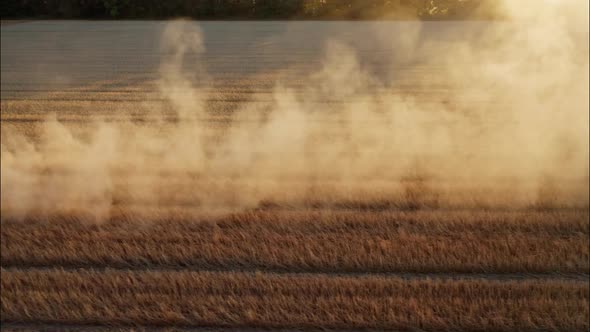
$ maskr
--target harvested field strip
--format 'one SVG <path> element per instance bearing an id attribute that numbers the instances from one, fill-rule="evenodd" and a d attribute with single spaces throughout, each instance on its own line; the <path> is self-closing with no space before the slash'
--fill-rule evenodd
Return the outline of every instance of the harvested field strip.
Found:
<path id="1" fill-rule="evenodd" d="M 478 280 L 461 281 L 411 280 L 376 277 L 341 277 L 279 276 L 271 274 L 172 272 L 103 272 L 89 271 L 69 272 L 57 270 L 49 271 L 5 271 L 2 280 L 2 310 L 4 322 L 37 322 L 48 323 L 130 325 L 137 324 L 183 326 L 274 327 L 379 328 L 408 330 L 418 328 L 430 330 L 537 330 L 541 329 L 582 330 L 588 327 L 589 312 L 588 308 L 589 290 L 588 284 L 564 281 L 524 281 L 498 282 Z"/>
<path id="2" fill-rule="evenodd" d="M 212 235 L 213 239 L 196 238 L 174 243 L 163 243 L 150 239 L 140 243 L 133 241 L 95 241 L 91 242 L 67 240 L 38 242 L 34 241 L 19 241 L 17 245 L 3 244 L 2 265 L 53 266 L 123 267 L 144 266 L 183 266 L 230 269 L 243 267 L 287 271 L 355 272 L 359 271 L 376 272 L 500 272 L 588 272 L 588 252 L 586 239 L 558 241 L 546 238 L 526 239 L 515 237 L 502 239 L 494 238 L 478 243 L 482 238 L 471 237 L 462 239 L 452 238 L 406 237 L 394 240 L 375 240 L 354 236 L 319 236 L 311 239 L 303 237 L 284 237 L 264 238 L 241 234 L 236 236 Z M 455 244 L 459 241 L 473 242 L 467 245 Z M 520 241 L 515 245 L 508 245 L 508 241 Z"/>
<path id="3" fill-rule="evenodd" d="M 81 332 L 85 331 L 96 332 L 100 331 L 115 332 L 143 331 L 156 332 L 182 331 L 187 332 L 260 332 L 262 328 L 250 327 L 216 327 L 194 326 L 189 327 L 185 326 L 176 326 L 172 328 L 164 326 L 150 326 L 138 324 L 133 324 L 133 326 L 116 326 L 89 324 L 53 323 L 40 323 L 36 322 L 26 323 L 11 322 L 2 324 L 2 331 L 7 332 L 29 332 L 48 331 Z M 315 329 L 306 329 L 306 331 L 313 332 L 357 332 L 359 329 L 335 329 L 317 328 Z M 300 332 L 302 329 L 294 328 L 273 328 L 272 330 L 278 332 Z M 362 329 L 366 332 L 374 332 L 381 331 L 375 329 Z"/>
<path id="4" fill-rule="evenodd" d="M 267 212 L 263 211 L 238 213 L 225 216 L 209 216 L 205 214 L 196 214 L 184 215 L 179 213 L 151 220 L 122 211 L 113 211 L 110 221 L 99 224 L 89 224 L 84 220 L 72 215 L 45 216 L 39 219 L 29 218 L 21 221 L 4 219 L 1 229 L 2 236 L 27 236 L 43 239 L 60 235 L 66 238 L 74 238 L 100 232 L 103 236 L 120 236 L 127 239 L 134 236 L 150 235 L 159 237 L 176 234 L 206 232 L 218 229 L 225 230 L 259 231 L 261 227 L 268 231 L 279 233 L 300 233 L 315 234 L 319 233 L 366 232 L 376 235 L 398 231 L 415 234 L 440 235 L 460 232 L 505 235 L 522 233 L 531 235 L 564 236 L 586 236 L 590 235 L 589 210 L 557 210 L 555 211 L 435 211 L 365 212 L 361 215 L 355 211 L 277 211 Z"/>
<path id="5" fill-rule="evenodd" d="M 157 272 L 168 273 L 172 272 L 219 273 L 239 273 L 254 274 L 265 273 L 279 276 L 294 277 L 302 276 L 323 278 L 340 277 L 350 277 L 359 278 L 366 277 L 395 278 L 405 280 L 436 280 L 445 281 L 478 280 L 501 281 L 505 282 L 534 280 L 533 281 L 563 281 L 589 283 L 590 273 L 557 273 L 553 272 L 545 273 L 442 273 L 427 273 L 387 272 L 383 273 L 375 272 L 350 272 L 344 273 L 340 272 L 336 273 L 332 272 L 307 272 L 271 270 L 264 270 L 253 268 L 236 268 L 226 269 L 202 268 L 186 266 L 165 267 L 161 266 L 153 267 L 148 266 L 126 267 L 121 268 L 113 267 L 100 267 L 92 266 L 88 267 L 72 266 L 36 266 L 19 265 L 8 267 L 0 267 L 4 271 L 33 271 L 38 272 L 58 270 L 65 272 L 82 272 L 90 270 L 97 273 L 112 272 Z"/>
<path id="6" fill-rule="evenodd" d="M 77 207 L 65 203 L 61 206 L 55 205 L 55 212 L 74 212 L 76 207 L 81 212 L 91 213 L 100 207 L 108 206 L 114 209 L 134 211 L 143 208 L 147 211 L 156 207 L 161 210 L 178 209 L 205 208 L 211 210 L 216 209 L 228 212 L 247 209 L 267 211 L 369 211 L 380 211 L 387 212 L 424 210 L 429 211 L 454 211 L 490 209 L 511 211 L 576 210 L 586 208 L 582 198 L 575 197 L 567 201 L 562 197 L 557 200 L 524 197 L 512 200 L 508 197 L 495 196 L 469 192 L 446 195 L 443 199 L 439 193 L 422 193 L 416 194 L 392 191 L 388 196 L 384 194 L 374 197 L 363 197 L 360 191 L 355 198 L 331 197 L 330 192 L 325 196 L 308 194 L 312 189 L 291 192 L 287 198 L 279 194 L 271 200 L 272 190 L 276 188 L 271 185 L 267 187 L 261 184 L 256 187 L 241 186 L 236 184 L 223 186 L 221 182 L 204 184 L 200 187 L 204 191 L 195 192 L 182 196 L 181 193 L 192 190 L 187 186 L 176 188 L 166 188 L 158 192 L 148 186 L 138 185 L 127 191 L 123 190 L 114 193 L 107 201 L 100 197 L 88 197 L 77 200 Z M 233 193 L 239 190 L 250 194 L 253 199 L 245 199 Z M 60 182 L 55 178 L 48 184 L 59 185 L 67 185 L 67 182 Z M 74 201 L 75 194 L 65 192 L 64 198 Z M 259 198 L 255 196 L 258 192 L 267 189 L 269 193 Z M 36 212 L 43 213 L 43 206 L 37 211 L 30 209 L 31 216 Z M 206 193 L 219 195 L 212 200 Z M 4 211 L 10 211 L 10 206 L 6 206 Z M 73 179 L 79 179 L 82 175 L 76 175 Z M 53 213 L 52 209 L 44 211 L 48 213 Z"/>
<path id="7" fill-rule="evenodd" d="M 402 170 L 397 171 L 392 166 L 390 176 L 377 179 L 369 174 L 361 174 L 347 181 L 343 181 L 322 171 L 310 172 L 296 170 L 287 175 L 267 174 L 256 174 L 254 168 L 244 171 L 252 175 L 242 176 L 224 168 L 210 169 L 195 171 L 186 166 L 173 168 L 157 164 L 157 157 L 153 156 L 155 166 L 145 166 L 141 173 L 134 172 L 140 163 L 132 157 L 109 170 L 104 179 L 110 184 L 108 200 L 103 195 L 83 196 L 70 185 L 73 179 L 85 182 L 86 172 L 75 168 L 78 164 L 66 163 L 65 155 L 52 162 L 47 161 L 44 165 L 26 165 L 28 171 L 34 174 L 37 192 L 31 190 L 21 190 L 29 195 L 42 195 L 56 187 L 64 189 L 61 197 L 54 197 L 56 208 L 60 202 L 77 201 L 77 208 L 91 210 L 96 206 L 107 205 L 120 208 L 149 207 L 198 207 L 235 209 L 294 210 L 346 210 L 353 209 L 365 211 L 408 210 L 428 209 L 433 210 L 503 210 L 531 210 L 548 209 L 571 210 L 588 208 L 588 191 L 585 185 L 575 180 L 567 178 L 547 181 L 546 185 L 540 187 L 531 180 L 520 179 L 517 186 L 510 178 L 489 178 L 473 180 L 457 177 L 440 178 L 435 175 L 433 180 L 414 178 L 405 179 Z M 323 178 L 317 181 L 314 174 L 321 174 Z M 7 210 L 14 207 L 7 204 L 1 208 Z M 290 187 L 288 191 L 283 190 L 284 186 Z"/>
<path id="8" fill-rule="evenodd" d="M 247 213 L 224 218 L 203 218 L 201 222 L 154 221 L 143 224 L 114 219 L 103 225 L 81 224 L 74 219 L 45 222 L 4 222 L 2 227 L 1 266 L 128 268 L 177 268 L 230 270 L 235 269 L 254 269 L 287 272 L 366 273 L 589 273 L 589 262 L 587 211 L 571 212 L 534 212 L 527 218 L 517 212 L 496 215 L 483 212 L 471 214 L 467 212 L 454 214 L 446 212 L 389 213 L 369 213 L 358 215 L 336 212 L 281 213 L 271 212 Z"/>

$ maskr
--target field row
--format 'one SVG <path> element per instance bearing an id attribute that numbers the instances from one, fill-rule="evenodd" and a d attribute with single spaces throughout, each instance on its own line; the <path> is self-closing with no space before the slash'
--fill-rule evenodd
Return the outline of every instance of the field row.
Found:
<path id="1" fill-rule="evenodd" d="M 379 193 L 368 193 L 364 197 L 361 185 L 358 192 L 348 191 L 355 186 L 346 185 L 327 187 L 314 193 L 315 185 L 294 184 L 290 193 L 281 192 L 277 184 L 273 184 L 271 179 L 260 179 L 260 183 L 254 185 L 227 182 L 222 179 L 215 181 L 189 181 L 183 186 L 156 186 L 156 182 L 165 180 L 157 177 L 147 177 L 141 181 L 127 185 L 109 187 L 106 193 L 96 191 L 85 193 L 83 189 L 73 188 L 68 181 L 79 183 L 86 173 L 81 172 L 70 177 L 48 176 L 35 176 L 34 180 L 38 187 L 32 188 L 20 188 L 12 191 L 29 201 L 20 202 L 8 197 L 2 200 L 2 210 L 8 218 L 16 216 L 21 217 L 25 215 L 32 218 L 37 214 L 72 214 L 83 219 L 85 213 L 101 212 L 106 215 L 117 214 L 117 210 L 126 210 L 133 214 L 137 213 L 149 219 L 173 210 L 191 211 L 196 210 L 215 210 L 229 212 L 256 210 L 272 211 L 277 210 L 305 211 L 314 210 L 346 211 L 351 210 L 375 212 L 382 211 L 388 212 L 425 210 L 436 211 L 487 210 L 519 210 L 523 211 L 550 210 L 567 210 L 588 208 L 582 197 L 568 192 L 562 189 L 546 193 L 542 191 L 508 190 L 502 193 L 496 188 L 482 187 L 489 190 L 490 194 L 486 195 L 484 191 L 469 189 L 446 191 L 435 187 L 424 190 L 416 189 L 410 184 L 406 187 L 393 185 Z M 62 198 L 48 197 L 45 201 L 34 206 L 30 203 L 55 193 L 51 188 L 60 188 Z M 112 178 L 104 177 L 105 181 L 114 182 Z M 200 188 L 199 192 L 192 191 L 193 188 Z M 340 187 L 347 191 L 335 191 Z"/>
<path id="2" fill-rule="evenodd" d="M 1 263 L 3 267 L 77 267 L 153 269 L 179 268 L 225 270 L 259 270 L 285 272 L 372 273 L 589 273 L 588 211 L 578 211 L 514 212 L 455 212 L 443 211 L 364 213 L 330 211 L 300 212 L 265 211 L 221 217 L 198 217 L 188 214 L 142 222 L 141 217 L 120 213 L 104 224 L 81 223 L 77 216 L 63 216 L 43 221 L 31 219 L 22 222 L 4 220 L 1 232 Z"/>
<path id="3" fill-rule="evenodd" d="M 283 276 L 261 273 L 159 272 L 105 272 L 85 271 L 67 272 L 58 270 L 30 271 L 12 271 L 2 270 L 2 322 L 32 322 L 39 323 L 178 326 L 265 327 L 369 328 L 405 330 L 419 329 L 444 331 L 461 330 L 527 331 L 538 330 L 567 331 L 588 329 L 588 314 L 589 287 L 586 283 L 559 281 L 443 281 L 431 280 L 411 281 L 394 278 L 370 277 L 337 277 Z"/>

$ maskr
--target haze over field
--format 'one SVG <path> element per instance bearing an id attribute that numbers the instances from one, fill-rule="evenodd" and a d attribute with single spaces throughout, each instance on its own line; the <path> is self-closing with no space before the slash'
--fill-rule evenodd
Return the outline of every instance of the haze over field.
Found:
<path id="1" fill-rule="evenodd" d="M 367 329 L 406 331 L 586 331 L 590 328 L 589 63 L 588 1 L 507 1 L 482 1 L 495 21 L 61 21 L 1 22 L 0 130 L 0 323 L 3 330 L 59 330 L 170 329 L 219 330 L 294 329 L 298 330 Z M 16 4 L 25 12 L 35 6 L 38 11 L 88 8 L 104 13 L 122 3 L 121 16 L 134 14 L 136 1 L 12 1 L 0 6 L 2 11 Z M 375 1 L 370 8 L 349 7 L 336 15 L 372 16 L 379 3 L 425 5 L 420 18 L 455 17 L 444 6 L 470 7 L 476 0 Z M 152 14 L 163 7 L 195 13 L 210 6 L 271 10 L 274 1 L 176 1 L 147 3 Z M 325 9 L 359 1 L 288 0 L 280 5 L 322 3 Z"/>
<path id="2" fill-rule="evenodd" d="M 129 203 L 150 206 L 186 204 L 199 209 L 237 211 L 253 208 L 265 203 L 301 206 L 339 202 L 381 203 L 394 206 L 455 207 L 588 207 L 588 87 L 588 16 L 576 1 L 545 2 L 536 6 L 510 1 L 505 2 L 511 21 L 463 23 L 351 23 L 362 27 L 351 29 L 354 39 L 337 32 L 334 37 L 309 38 L 323 50 L 321 64 L 288 68 L 297 74 L 265 80 L 266 90 L 247 84 L 232 88 L 217 88 L 218 68 L 206 68 L 223 58 L 206 51 L 208 42 L 215 47 L 224 41 L 208 40 L 198 22 L 181 21 L 162 23 L 157 80 L 151 82 L 150 98 L 132 105 L 103 103 L 114 112 L 88 116 L 84 103 L 50 113 L 33 138 L 5 123 L 19 112 L 20 99 L 2 101 L 2 215 L 21 218 L 30 213 L 48 214 L 76 210 L 107 219 L 112 206 Z M 278 23 L 281 32 L 275 36 L 276 23 L 259 29 L 244 23 L 246 31 L 269 33 L 256 48 L 278 52 L 277 40 L 289 40 L 299 28 L 307 31 L 338 30 L 343 23 Z M 43 69 L 43 61 L 29 72 L 35 80 L 48 69 L 59 75 L 42 78 L 51 85 L 72 80 L 70 66 Z M 221 24 L 202 23 L 217 38 L 237 36 Z M 236 95 L 238 103 L 221 113 L 212 107 L 211 100 L 230 100 Z M 289 50 L 310 54 L 303 36 Z M 363 48 L 361 37 L 379 45 L 378 55 Z M 76 129 L 67 121 L 81 117 L 92 124 Z M 291 54 L 286 52 L 274 60 L 287 64 Z M 3 58 L 10 56 L 11 44 L 7 37 Z M 237 48 L 223 56 L 240 57 L 241 48 Z M 71 44 L 71 51 L 83 55 L 86 51 Z M 144 91 L 145 84 L 128 87 Z M 122 48 L 105 42 L 104 47 Z M 118 23 L 102 23 L 116 28 Z"/>

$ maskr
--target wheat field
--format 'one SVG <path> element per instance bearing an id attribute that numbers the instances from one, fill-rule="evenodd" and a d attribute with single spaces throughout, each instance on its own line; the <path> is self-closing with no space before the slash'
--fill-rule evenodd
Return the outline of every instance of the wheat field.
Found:
<path id="1" fill-rule="evenodd" d="M 587 82 L 572 74 L 589 65 L 575 50 L 549 58 L 538 55 L 564 43 L 562 34 L 544 44 L 523 42 L 508 24 L 493 22 L 303 22 L 30 21 L 2 25 L 1 90 L 2 187 L 1 230 L 1 322 L 3 330 L 233 330 L 584 331 L 590 327 L 590 240 L 587 145 Z M 479 37 L 492 33 L 497 43 L 489 46 Z M 540 32 L 554 31 L 551 23 Z"/>

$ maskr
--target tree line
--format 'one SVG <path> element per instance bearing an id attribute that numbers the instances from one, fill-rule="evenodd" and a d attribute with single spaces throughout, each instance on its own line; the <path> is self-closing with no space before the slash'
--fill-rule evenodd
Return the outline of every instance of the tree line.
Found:
<path id="1" fill-rule="evenodd" d="M 180 17 L 200 19 L 381 19 L 385 18 L 402 19 L 454 19 L 467 17 L 484 0 L 164 0 L 2 0 L 0 7 L 1 18 L 49 18 L 126 19 L 152 18 L 157 19 Z"/>

